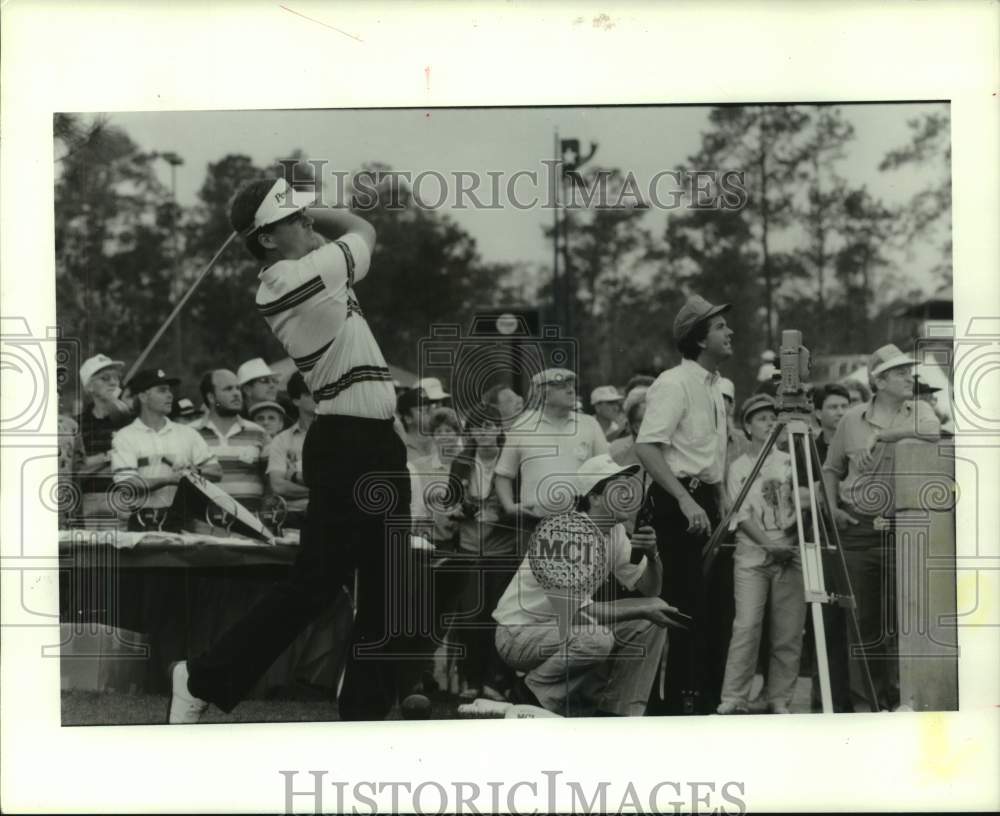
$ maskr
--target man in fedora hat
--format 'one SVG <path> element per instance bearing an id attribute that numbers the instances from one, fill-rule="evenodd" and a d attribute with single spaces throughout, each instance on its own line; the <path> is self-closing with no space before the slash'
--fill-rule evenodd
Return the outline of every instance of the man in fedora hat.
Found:
<path id="1" fill-rule="evenodd" d="M 857 609 L 859 626 L 880 706 L 890 709 L 899 703 L 898 669 L 894 643 L 895 625 L 883 627 L 883 621 L 895 620 L 895 547 L 890 528 L 894 477 L 886 447 L 907 438 L 935 441 L 940 437 L 940 423 L 928 403 L 913 399 L 915 361 L 891 343 L 876 350 L 868 361 L 868 374 L 874 393 L 871 401 L 850 407 L 843 416 L 830 443 L 823 467 L 823 481 L 837 524 Z M 847 661 L 846 642 L 830 644 L 831 658 Z"/>
<path id="2" fill-rule="evenodd" d="M 719 387 L 718 366 L 732 355 L 732 332 L 723 314 L 731 308 L 729 304 L 714 305 L 695 294 L 680 308 L 673 325 L 673 338 L 683 358 L 680 364 L 660 374 L 647 391 L 645 415 L 636 440 L 635 453 L 653 480 L 646 499 L 665 566 L 663 596 L 694 618 L 691 631 L 677 635 L 669 646 L 666 670 L 663 698 L 650 700 L 650 714 L 713 713 L 720 702 L 725 646 L 721 632 L 732 618 L 732 593 L 727 597 L 708 597 L 713 577 L 702 579 L 702 547 L 726 505 L 725 480 L 728 428 L 725 400 Z M 712 576 L 725 573 L 726 564 L 717 559 Z"/>

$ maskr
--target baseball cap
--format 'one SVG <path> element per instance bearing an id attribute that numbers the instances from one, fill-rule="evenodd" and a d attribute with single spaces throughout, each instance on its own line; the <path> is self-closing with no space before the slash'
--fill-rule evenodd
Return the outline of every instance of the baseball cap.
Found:
<path id="1" fill-rule="evenodd" d="M 577 495 L 585 496 L 592 492 L 600 483 L 617 476 L 624 475 L 631 475 L 639 472 L 640 466 L 635 464 L 624 467 L 613 460 L 609 454 L 601 454 L 585 461 L 578 470 L 575 479 Z"/>
<path id="2" fill-rule="evenodd" d="M 182 398 L 177 401 L 177 415 L 181 417 L 187 417 L 195 415 L 196 411 L 194 403 L 189 398 Z"/>
<path id="3" fill-rule="evenodd" d="M 548 368 L 535 374 L 532 378 L 532 385 L 539 386 L 555 383 L 562 383 L 568 380 L 575 380 L 576 376 L 574 372 L 568 369 L 562 368 Z"/>
<path id="4" fill-rule="evenodd" d="M 773 363 L 776 358 L 775 352 L 769 349 L 761 352 L 761 358 L 762 362 L 766 362 Z"/>
<path id="5" fill-rule="evenodd" d="M 603 402 L 615 402 L 622 401 L 623 397 L 614 386 L 608 385 L 596 387 L 591 393 L 590 400 L 592 406 Z"/>
<path id="6" fill-rule="evenodd" d="M 735 387 L 733 382 L 729 379 L 721 376 L 718 381 L 718 385 L 720 392 L 731 400 L 735 401 Z"/>
<path id="7" fill-rule="evenodd" d="M 80 369 L 80 375 L 81 387 L 86 387 L 93 376 L 106 368 L 113 367 L 124 367 L 124 362 L 112 359 L 106 355 L 102 354 L 97 354 L 84 361 Z"/>
<path id="8" fill-rule="evenodd" d="M 315 203 L 316 199 L 315 192 L 293 190 L 284 177 L 279 177 L 274 183 L 256 210 L 251 227 L 244 234 L 250 234 L 262 228 L 283 220 Z"/>
<path id="9" fill-rule="evenodd" d="M 262 358 L 254 358 L 240 365 L 237 371 L 237 376 L 240 386 L 245 385 L 253 380 L 263 377 L 269 377 L 275 374 Z"/>
<path id="10" fill-rule="evenodd" d="M 169 385 L 176 385 L 180 383 L 180 379 L 175 377 L 170 377 L 161 369 L 145 369 L 135 374 L 127 385 L 132 394 L 136 395 L 156 386 L 164 384 Z"/>
<path id="11" fill-rule="evenodd" d="M 698 322 L 727 311 L 731 308 L 731 304 L 713 305 L 700 295 L 691 295 L 678 312 L 673 325 L 673 336 L 676 341 L 682 340 L 688 335 Z"/>
<path id="12" fill-rule="evenodd" d="M 444 391 L 441 382 L 438 378 L 430 377 L 418 380 L 415 387 L 422 390 L 427 400 L 435 401 L 447 399 L 450 395 Z"/>
<path id="13" fill-rule="evenodd" d="M 930 385 L 918 377 L 914 377 L 914 393 L 918 395 L 937 393 L 943 389 Z"/>
<path id="14" fill-rule="evenodd" d="M 869 359 L 868 366 L 868 373 L 870 378 L 874 378 L 884 372 L 892 368 L 904 366 L 911 366 L 916 365 L 916 361 L 906 355 L 894 344 L 887 344 L 876 350 Z"/>
<path id="15" fill-rule="evenodd" d="M 741 419 L 741 423 L 745 424 L 751 417 L 755 413 L 761 410 L 766 409 L 777 411 L 777 406 L 773 397 L 764 393 L 752 395 L 745 400 L 741 407 L 740 415 Z"/>
<path id="16" fill-rule="evenodd" d="M 283 417 L 287 415 L 285 409 L 276 401 L 265 400 L 253 404 L 248 410 L 248 414 L 252 419 L 254 414 L 259 410 L 267 408 L 278 411 Z"/>

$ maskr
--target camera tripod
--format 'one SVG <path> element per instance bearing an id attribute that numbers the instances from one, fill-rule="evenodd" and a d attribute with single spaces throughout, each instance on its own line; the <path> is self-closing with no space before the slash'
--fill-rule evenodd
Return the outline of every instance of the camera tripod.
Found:
<path id="1" fill-rule="evenodd" d="M 791 459 L 796 528 L 806 602 L 810 608 L 823 711 L 831 714 L 833 707 L 828 656 L 822 609 L 823 604 L 836 604 L 848 610 L 853 633 L 858 643 L 862 643 L 854 596 L 836 525 L 822 489 L 817 495 L 816 482 L 820 477 L 821 465 L 817 448 L 805 413 L 801 410 L 782 410 L 779 406 L 779 416 L 736 500 L 703 549 L 703 574 L 708 575 L 731 520 L 739 511 L 770 452 L 777 442 L 783 430 L 787 430 L 789 454 Z M 846 595 L 827 592 L 822 557 L 823 550 L 836 551 Z M 862 653 L 861 663 L 871 711 L 878 711 L 877 697 L 867 660 Z M 804 505 L 799 490 L 800 486 L 808 489 L 808 504 Z"/>

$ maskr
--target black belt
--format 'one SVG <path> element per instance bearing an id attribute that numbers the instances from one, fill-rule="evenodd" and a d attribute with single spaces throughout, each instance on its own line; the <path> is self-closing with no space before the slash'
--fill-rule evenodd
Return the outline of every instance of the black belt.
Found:
<path id="1" fill-rule="evenodd" d="M 710 487 L 714 487 L 715 483 L 708 483 L 701 480 L 697 477 L 685 477 L 677 479 L 690 493 L 694 493 L 698 488 L 703 486 Z"/>

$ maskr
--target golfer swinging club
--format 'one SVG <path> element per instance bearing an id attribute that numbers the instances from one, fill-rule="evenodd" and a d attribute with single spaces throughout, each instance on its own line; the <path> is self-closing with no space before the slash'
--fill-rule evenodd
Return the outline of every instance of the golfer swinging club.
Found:
<path id="1" fill-rule="evenodd" d="M 339 700 L 341 720 L 382 719 L 394 704 L 398 661 L 354 656 L 359 643 L 379 644 L 386 634 L 386 519 L 395 508 L 367 508 L 355 494 L 355 485 L 368 474 L 402 474 L 397 486 L 398 508 L 410 507 L 405 447 L 393 428 L 395 394 L 387 365 L 352 290 L 368 271 L 376 234 L 371 224 L 347 211 L 308 206 L 283 178 L 250 182 L 237 191 L 229 218 L 251 254 L 263 264 L 255 306 L 305 377 L 316 403 L 316 418 L 309 430 L 303 448 L 303 474 L 310 491 L 300 550 L 289 579 L 273 588 L 203 656 L 174 664 L 171 670 L 172 696 L 168 717 L 169 723 L 195 723 L 211 702 L 225 712 L 231 711 L 306 625 L 313 621 L 358 568 L 359 593 L 354 639 Z"/>

